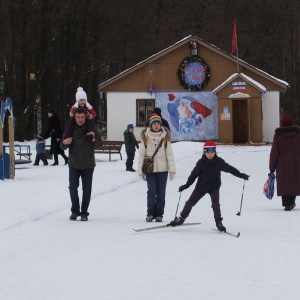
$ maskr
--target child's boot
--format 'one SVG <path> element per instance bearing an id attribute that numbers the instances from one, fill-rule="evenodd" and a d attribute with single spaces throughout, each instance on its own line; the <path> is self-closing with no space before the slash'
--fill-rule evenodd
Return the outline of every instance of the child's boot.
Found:
<path id="1" fill-rule="evenodd" d="M 217 221 L 216 224 L 217 229 L 221 232 L 226 232 L 226 227 L 223 226 L 222 221 Z"/>
<path id="2" fill-rule="evenodd" d="M 170 226 L 171 226 L 173 227 L 182 225 L 184 223 L 185 219 L 181 217 L 177 218 L 177 217 L 172 221 L 170 222 Z"/>

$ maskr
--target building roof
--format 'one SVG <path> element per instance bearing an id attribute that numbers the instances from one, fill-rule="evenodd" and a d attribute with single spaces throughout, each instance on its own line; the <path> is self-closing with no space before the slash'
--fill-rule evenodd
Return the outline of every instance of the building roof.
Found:
<path id="1" fill-rule="evenodd" d="M 235 56 L 230 54 L 216 46 L 205 41 L 198 37 L 193 35 L 189 35 L 174 44 L 155 54 L 122 72 L 106 81 L 98 85 L 98 90 L 104 89 L 108 85 L 118 80 L 119 80 L 137 70 L 141 68 L 146 64 L 148 64 L 167 54 L 190 41 L 194 40 L 201 45 L 208 48 L 222 56 L 234 62 L 238 61 L 238 64 L 243 67 L 250 70 L 255 73 L 269 80 L 282 87 L 282 90 L 285 91 L 289 87 L 288 83 L 269 74 L 268 73 L 257 68 L 240 59 Z M 243 75 L 249 78 L 244 80 L 248 80 L 252 78 Z M 231 75 L 234 76 L 235 74 Z"/>

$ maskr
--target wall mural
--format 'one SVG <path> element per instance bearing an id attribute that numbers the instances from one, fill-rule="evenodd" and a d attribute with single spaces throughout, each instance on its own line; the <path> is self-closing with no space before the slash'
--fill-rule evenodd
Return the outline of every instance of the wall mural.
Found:
<path id="1" fill-rule="evenodd" d="M 218 139 L 218 109 L 217 96 L 211 92 L 156 92 L 156 106 L 161 108 L 163 117 L 168 121 L 171 129 L 172 140 L 214 140 Z"/>

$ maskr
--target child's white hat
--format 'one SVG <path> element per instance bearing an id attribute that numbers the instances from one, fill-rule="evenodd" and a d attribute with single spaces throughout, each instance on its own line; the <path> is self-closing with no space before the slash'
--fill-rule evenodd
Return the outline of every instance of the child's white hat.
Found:
<path id="1" fill-rule="evenodd" d="M 87 97 L 86 93 L 83 89 L 82 87 L 78 87 L 77 90 L 76 96 L 76 100 L 77 102 L 82 99 L 86 100 L 87 102 Z"/>

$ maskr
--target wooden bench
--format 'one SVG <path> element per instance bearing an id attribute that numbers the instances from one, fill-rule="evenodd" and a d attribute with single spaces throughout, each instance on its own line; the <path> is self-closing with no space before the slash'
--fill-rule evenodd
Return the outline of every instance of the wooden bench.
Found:
<path id="1" fill-rule="evenodd" d="M 103 143 L 101 147 L 95 149 L 94 152 L 98 154 L 109 154 L 109 161 L 111 161 L 111 155 L 114 154 L 119 154 L 122 161 L 121 147 L 122 149 L 123 142 L 119 141 L 103 141 Z"/>

